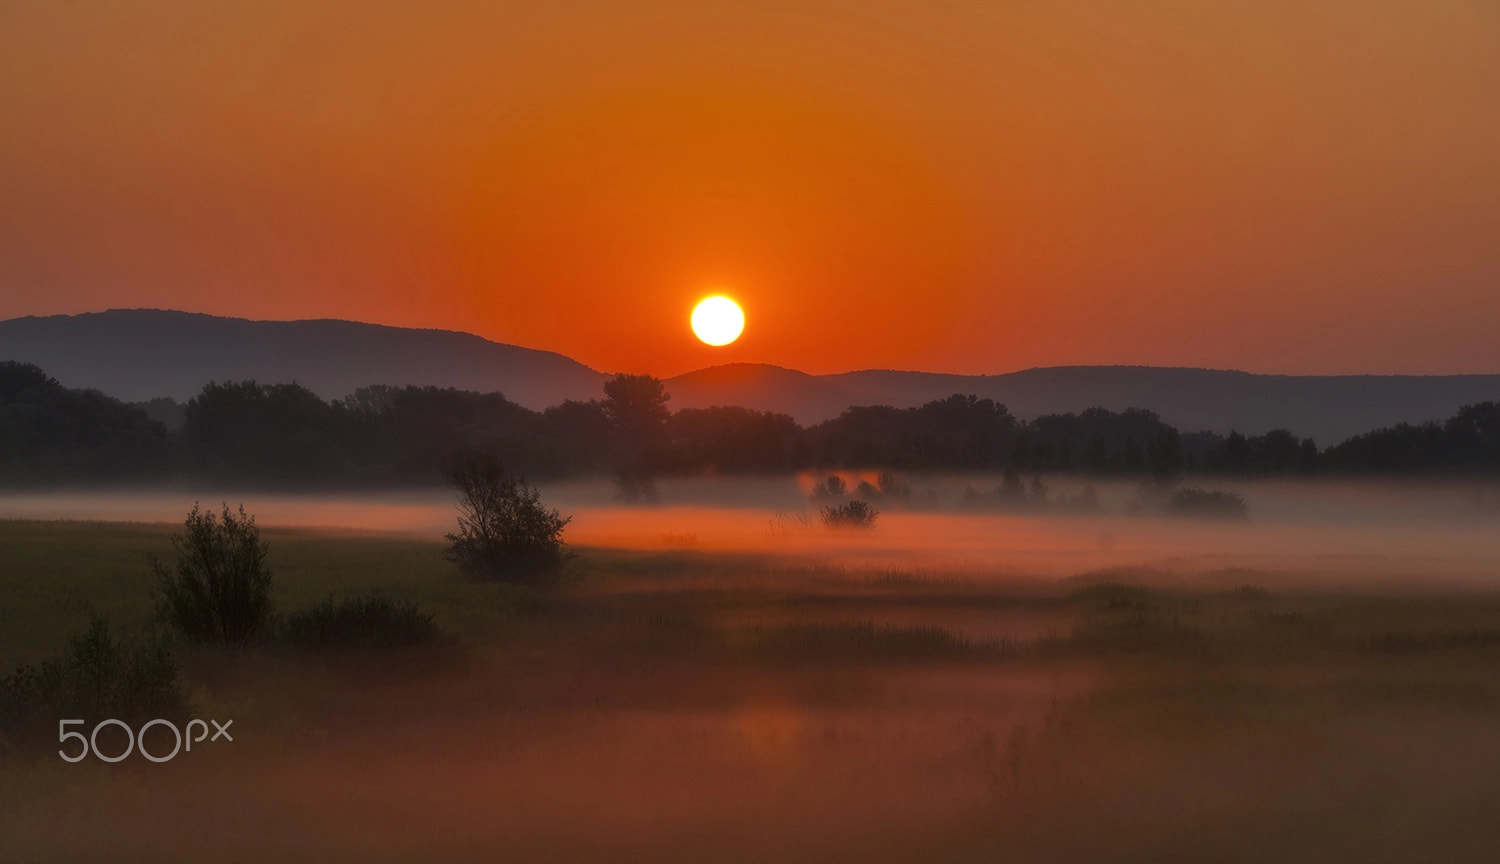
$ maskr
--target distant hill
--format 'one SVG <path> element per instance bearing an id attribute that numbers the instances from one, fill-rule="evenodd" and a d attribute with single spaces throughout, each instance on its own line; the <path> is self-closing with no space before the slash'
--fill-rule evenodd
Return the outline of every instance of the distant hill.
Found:
<path id="1" fill-rule="evenodd" d="M 737 363 L 711 367 L 668 379 L 665 383 L 672 396 L 670 407 L 674 409 L 732 405 L 789 414 L 805 425 L 835 416 L 852 405 L 873 403 L 859 401 L 852 391 L 826 378 L 767 364 Z"/>
<path id="2" fill-rule="evenodd" d="M 1444 419 L 1467 403 L 1500 400 L 1500 375 L 1420 376 L 1284 376 L 1186 368 L 1130 367 L 1055 367 L 984 376 L 872 370 L 813 377 L 775 367 L 737 364 L 696 371 L 667 381 L 675 408 L 727 404 L 788 413 L 805 425 L 834 417 L 846 406 L 880 404 L 906 408 L 955 393 L 974 394 L 1001 402 L 1023 420 L 1043 414 L 1073 412 L 1096 406 L 1118 411 L 1131 407 L 1150 408 L 1179 429 L 1257 434 L 1283 427 L 1327 445 L 1377 427 Z"/>
<path id="3" fill-rule="evenodd" d="M 326 399 L 341 398 L 368 384 L 449 386 L 483 392 L 499 391 L 516 403 L 538 409 L 567 400 L 600 397 L 604 375 L 560 354 L 492 342 L 469 333 L 401 328 L 337 320 L 257 321 L 164 310 L 114 310 L 70 316 L 30 317 L 0 321 L 0 358 L 33 362 L 68 387 L 97 389 L 127 401 L 144 401 L 155 397 L 190 398 L 209 381 L 254 379 L 263 383 L 298 382 Z"/>
<path id="4" fill-rule="evenodd" d="M 325 398 L 339 398 L 368 383 L 434 385 L 502 394 L 534 410 L 567 400 L 601 397 L 604 375 L 560 354 L 496 343 L 468 333 L 398 328 L 336 320 L 256 321 L 161 310 L 113 310 L 82 315 L 20 318 L 0 322 L 0 358 L 33 362 L 69 387 L 94 388 L 132 402 L 161 397 L 188 399 L 210 380 L 298 381 Z M 730 363 L 667 379 L 673 408 L 734 405 L 789 414 L 805 425 L 829 419 L 852 405 L 912 406 L 960 392 L 996 399 L 1023 419 L 1090 408 L 1149 407 L 1178 429 L 1257 434 L 1283 427 L 1327 445 L 1380 426 L 1447 418 L 1463 404 L 1500 399 L 1500 375 L 1424 376 L 1280 376 L 1185 368 L 1125 367 L 1055 367 L 979 376 L 876 370 L 817 376 L 770 365 Z"/>

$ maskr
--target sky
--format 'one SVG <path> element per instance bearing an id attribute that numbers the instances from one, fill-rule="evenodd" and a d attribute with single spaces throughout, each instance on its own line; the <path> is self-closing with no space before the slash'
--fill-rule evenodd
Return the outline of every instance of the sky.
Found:
<path id="1" fill-rule="evenodd" d="M 985 374 L 1074 363 L 1197 366 L 1292 374 L 1500 372 L 1500 4 L 1489 0 L 1216 0 L 920 0 L 680 0 L 396 3 L 383 0 L 142 0 L 132 3 L 0 0 L 0 318 L 155 306 L 263 319 L 328 317 L 469 331 L 500 341 L 561 352 L 601 370 L 669 375 L 724 362 L 764 362 L 820 373 L 878 367 Z M 721 349 L 698 344 L 687 325 L 693 303 L 712 292 L 739 299 L 748 320 L 741 340 Z"/>

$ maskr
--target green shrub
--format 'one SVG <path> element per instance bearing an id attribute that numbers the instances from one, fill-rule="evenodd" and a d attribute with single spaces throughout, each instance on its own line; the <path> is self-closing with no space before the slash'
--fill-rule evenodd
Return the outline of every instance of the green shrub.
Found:
<path id="1" fill-rule="evenodd" d="M 58 720 L 80 718 L 92 724 L 113 717 L 135 728 L 158 717 L 174 722 L 186 720 L 191 712 L 179 679 L 179 670 L 169 650 L 159 641 L 134 642 L 112 638 L 107 620 L 94 616 L 87 630 L 71 639 L 67 653 L 59 659 L 45 661 L 39 666 L 22 666 L 0 682 L 0 744 L 56 740 Z"/>
<path id="2" fill-rule="evenodd" d="M 268 543 L 262 542 L 253 517 L 246 515 L 241 504 L 237 516 L 225 503 L 221 516 L 203 512 L 196 504 L 185 521 L 185 534 L 171 538 L 178 557 L 172 570 L 153 557 L 151 564 L 160 581 L 161 613 L 168 622 L 194 642 L 240 644 L 254 640 L 271 615 L 270 593 L 271 573 L 267 565 Z"/>
<path id="3" fill-rule="evenodd" d="M 459 533 L 445 535 L 450 545 L 447 556 L 472 578 L 533 584 L 554 573 L 567 558 L 561 534 L 570 519 L 541 504 L 537 490 L 510 474 L 492 457 L 473 454 L 461 458 L 449 471 L 449 481 L 459 493 Z"/>
<path id="4" fill-rule="evenodd" d="M 825 526 L 831 528 L 853 528 L 866 529 L 873 528 L 880 511 L 863 501 L 855 499 L 840 505 L 832 505 L 823 507 L 820 512 L 820 518 Z"/>
<path id="5" fill-rule="evenodd" d="M 422 646 L 435 642 L 439 633 L 431 614 L 421 612 L 413 602 L 396 600 L 376 595 L 368 595 L 338 601 L 331 597 L 312 609 L 288 615 L 284 627 L 284 637 L 288 643 L 308 649 L 351 649 L 374 650 Z"/>

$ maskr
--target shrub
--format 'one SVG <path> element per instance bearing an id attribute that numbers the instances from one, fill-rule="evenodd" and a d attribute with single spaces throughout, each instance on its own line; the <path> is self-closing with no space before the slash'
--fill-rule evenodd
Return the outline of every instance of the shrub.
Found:
<path id="1" fill-rule="evenodd" d="M 912 490 L 909 484 L 890 471 L 886 470 L 881 472 L 878 476 L 876 486 L 881 496 L 890 501 L 905 502 L 910 500 L 912 496 Z"/>
<path id="2" fill-rule="evenodd" d="M 1165 511 L 1168 515 L 1226 519 L 1243 519 L 1248 517 L 1248 506 L 1243 497 L 1235 493 L 1218 490 L 1206 490 L 1194 488 L 1185 488 L 1176 491 L 1165 504 Z"/>
<path id="3" fill-rule="evenodd" d="M 450 544 L 447 556 L 472 578 L 532 584 L 553 573 L 567 557 L 561 535 L 570 518 L 542 505 L 537 490 L 510 474 L 492 457 L 472 454 L 460 459 L 449 471 L 450 482 L 459 493 L 459 533 L 445 535 Z"/>
<path id="4" fill-rule="evenodd" d="M 242 504 L 237 515 L 225 503 L 220 516 L 203 512 L 196 504 L 185 521 L 185 534 L 171 538 L 179 559 L 172 570 L 153 557 L 151 564 L 159 579 L 162 598 L 161 611 L 166 620 L 194 642 L 240 644 L 254 640 L 271 616 L 270 589 L 271 573 L 267 565 L 268 544 L 262 541 L 253 517 L 246 515 Z"/>
<path id="5" fill-rule="evenodd" d="M 811 497 L 815 500 L 836 500 L 844 498 L 847 494 L 847 486 L 844 480 L 837 475 L 829 475 L 826 479 L 817 484 L 812 490 Z"/>
<path id="6" fill-rule="evenodd" d="M 190 711 L 178 677 L 178 667 L 168 649 L 158 641 L 135 643 L 111 637 L 108 622 L 97 616 L 91 619 L 88 629 L 71 640 L 68 652 L 60 659 L 45 661 L 39 666 L 21 666 L 12 675 L 0 680 L 0 744 L 55 740 L 58 719 L 81 718 L 92 723 L 115 717 L 134 728 L 157 717 L 175 722 L 187 719 Z"/>
<path id="7" fill-rule="evenodd" d="M 884 470 L 877 477 L 874 483 L 862 479 L 853 493 L 865 501 L 876 501 L 895 506 L 906 506 L 911 502 L 912 492 L 910 485 L 888 470 Z"/>
<path id="8" fill-rule="evenodd" d="M 659 500 L 654 479 L 648 472 L 637 470 L 621 469 L 616 471 L 614 479 L 617 499 L 623 502 L 633 504 L 655 504 Z"/>
<path id="9" fill-rule="evenodd" d="M 373 650 L 412 647 L 430 644 L 436 640 L 438 633 L 431 614 L 421 612 L 413 602 L 396 600 L 376 595 L 368 595 L 337 601 L 331 597 L 312 609 L 290 615 L 285 622 L 284 633 L 286 641 L 299 647 L 314 649 L 350 649 Z"/>
<path id="10" fill-rule="evenodd" d="M 853 528 L 868 529 L 873 527 L 879 514 L 877 509 L 860 500 L 852 500 L 840 505 L 825 506 L 820 512 L 821 520 L 827 528 Z"/>

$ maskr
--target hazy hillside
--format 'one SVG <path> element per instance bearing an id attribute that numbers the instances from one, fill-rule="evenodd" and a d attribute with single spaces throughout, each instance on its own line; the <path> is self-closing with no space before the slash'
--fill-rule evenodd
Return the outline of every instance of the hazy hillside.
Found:
<path id="1" fill-rule="evenodd" d="M 1500 399 L 1500 375 L 1432 376 L 1277 376 L 1215 370 L 1139 367 L 1053 367 L 985 377 L 876 370 L 813 377 L 773 367 L 738 365 L 697 371 L 668 381 L 676 407 L 729 404 L 788 413 L 804 424 L 829 419 L 848 405 L 887 404 L 905 408 L 955 393 L 970 393 L 995 399 L 1024 419 L 1098 406 L 1116 411 L 1139 406 L 1156 410 L 1166 422 L 1185 430 L 1238 431 L 1257 434 L 1284 427 L 1328 445 L 1380 426 L 1445 419 L 1463 404 Z"/>
<path id="2" fill-rule="evenodd" d="M 138 401 L 164 396 L 185 400 L 211 381 L 253 379 L 265 383 L 297 381 L 325 398 L 340 398 L 369 383 L 451 386 L 481 392 L 500 391 L 511 400 L 531 408 L 542 408 L 569 399 L 588 399 L 600 395 L 604 375 L 560 354 L 492 342 L 468 333 L 400 328 L 337 320 L 255 321 L 162 310 L 114 310 L 71 316 L 29 317 L 0 322 L 0 358 L 36 363 L 66 386 L 95 388 L 125 400 Z"/>
<path id="3" fill-rule="evenodd" d="M 496 343 L 462 332 L 408 329 L 334 320 L 264 322 L 158 310 L 114 310 L 83 315 L 21 318 L 0 322 L 0 358 L 34 362 L 69 387 L 93 387 L 128 401 L 192 397 L 207 381 L 252 378 L 265 383 L 297 381 L 326 398 L 339 398 L 367 384 L 430 384 L 484 392 L 498 391 L 530 409 L 601 396 L 604 375 L 559 354 Z M 852 405 L 912 406 L 956 393 L 971 393 L 1001 401 L 1022 419 L 1098 406 L 1114 410 L 1146 406 L 1180 429 L 1257 434 L 1282 426 L 1327 445 L 1380 426 L 1447 418 L 1465 403 L 1500 399 L 1500 375 L 1437 376 L 1278 376 L 1184 368 L 1118 367 L 1053 367 L 985 377 L 879 370 L 817 376 L 765 364 L 729 364 L 696 371 L 667 380 L 674 408 L 732 405 L 787 413 L 804 425 L 827 420 Z"/>
<path id="4" fill-rule="evenodd" d="M 672 396 L 671 405 L 673 409 L 709 407 L 719 405 L 733 405 L 788 414 L 805 424 L 835 416 L 851 405 L 864 404 L 847 388 L 827 378 L 766 364 L 737 363 L 711 367 L 668 379 L 665 384 Z"/>

